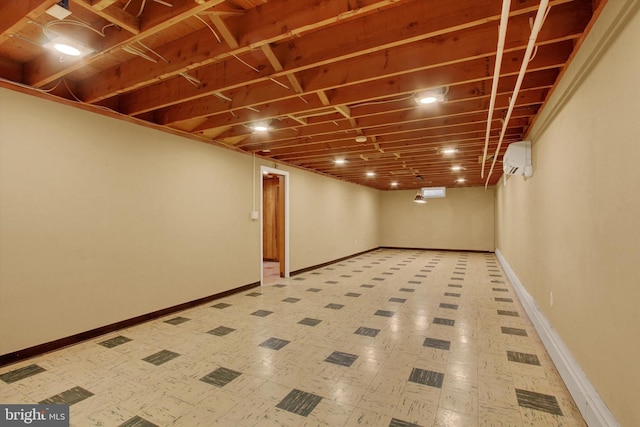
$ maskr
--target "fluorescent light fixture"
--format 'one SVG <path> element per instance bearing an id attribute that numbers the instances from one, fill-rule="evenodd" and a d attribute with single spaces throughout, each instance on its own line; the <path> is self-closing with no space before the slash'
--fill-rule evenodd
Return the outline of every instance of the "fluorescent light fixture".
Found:
<path id="1" fill-rule="evenodd" d="M 366 172 L 366 176 L 369 177 L 373 177 L 375 176 L 375 172 L 369 171 L 370 172 Z"/>
<path id="2" fill-rule="evenodd" d="M 346 160 L 342 158 L 337 158 L 339 159 L 335 159 L 334 162 L 337 165 L 344 165 L 346 162 Z"/>
<path id="3" fill-rule="evenodd" d="M 50 49 L 68 56 L 79 57 L 87 55 L 93 52 L 94 50 L 76 41 L 64 36 L 58 36 L 48 41 L 43 47 Z"/>
<path id="4" fill-rule="evenodd" d="M 440 151 L 444 154 L 455 154 L 457 151 L 457 149 L 455 148 L 447 148 Z"/>

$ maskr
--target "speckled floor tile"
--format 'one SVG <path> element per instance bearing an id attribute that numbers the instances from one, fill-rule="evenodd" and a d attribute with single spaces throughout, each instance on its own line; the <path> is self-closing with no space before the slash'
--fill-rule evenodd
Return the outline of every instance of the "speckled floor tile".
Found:
<path id="1" fill-rule="evenodd" d="M 234 295 L 9 366 L 0 367 L 0 400 L 4 403 L 64 402 L 70 404 L 71 425 L 190 426 L 509 426 L 586 425 L 493 254 L 390 249 L 380 249 L 289 278 L 278 277 L 276 269 L 263 287 Z"/>

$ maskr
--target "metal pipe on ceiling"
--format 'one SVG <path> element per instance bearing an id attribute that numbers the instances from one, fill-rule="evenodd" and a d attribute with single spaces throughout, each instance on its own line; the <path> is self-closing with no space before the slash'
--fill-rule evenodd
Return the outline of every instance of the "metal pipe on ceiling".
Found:
<path id="1" fill-rule="evenodd" d="M 495 106 L 495 101 L 497 94 L 498 84 L 506 36 L 511 0 L 503 0 L 501 18 L 499 26 L 499 32 L 495 65 L 494 70 L 492 86 L 485 138 L 485 141 L 483 153 L 481 173 L 481 178 L 484 178 L 485 163 L 486 163 L 490 132 L 492 119 Z"/>
<path id="2" fill-rule="evenodd" d="M 487 188 L 490 178 L 495 166 L 498 156 L 514 106 L 526 72 L 527 67 L 534 49 L 536 40 L 539 32 L 544 22 L 549 6 L 548 7 L 549 0 L 542 0 L 539 6 L 529 39 L 528 43 L 516 83 L 504 121 L 495 154 L 487 178 L 485 185 L 485 189 Z"/>

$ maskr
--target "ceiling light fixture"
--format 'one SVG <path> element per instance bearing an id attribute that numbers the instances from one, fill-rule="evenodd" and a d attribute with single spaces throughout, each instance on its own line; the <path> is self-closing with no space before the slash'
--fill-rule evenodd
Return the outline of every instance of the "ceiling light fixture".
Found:
<path id="1" fill-rule="evenodd" d="M 53 45 L 54 49 L 61 53 L 71 56 L 81 56 L 81 54 L 80 50 L 70 45 L 62 43 L 58 43 Z"/>
<path id="2" fill-rule="evenodd" d="M 441 151 L 443 155 L 444 154 L 453 154 L 457 153 L 458 150 L 455 148 L 446 148 Z"/>
<path id="3" fill-rule="evenodd" d="M 346 160 L 342 158 L 337 158 L 339 159 L 335 159 L 334 162 L 337 165 L 344 165 L 346 162 Z"/>
<path id="4" fill-rule="evenodd" d="M 439 102 L 445 102 L 445 95 L 447 91 L 447 88 L 439 88 L 437 89 L 427 90 L 416 93 L 415 98 L 416 102 L 420 105 L 427 105 Z"/>
<path id="5" fill-rule="evenodd" d="M 465 183 L 466 181 L 466 179 L 464 178 L 459 178 L 454 182 L 459 183 Z"/>
<path id="6" fill-rule="evenodd" d="M 359 143 L 366 143 L 367 141 L 367 137 L 363 135 L 358 135 L 357 137 L 356 135 L 355 141 Z"/>
<path id="7" fill-rule="evenodd" d="M 375 176 L 375 172 L 369 171 L 370 172 L 366 172 L 366 176 L 369 177 L 373 177 Z"/>
<path id="8" fill-rule="evenodd" d="M 416 203 L 424 204 L 427 203 L 427 202 L 422 195 L 419 190 L 418 191 L 413 201 Z"/>
<path id="9" fill-rule="evenodd" d="M 451 169 L 453 171 L 459 171 L 463 170 L 462 166 L 452 166 Z"/>
<path id="10" fill-rule="evenodd" d="M 58 53 L 61 53 L 67 56 L 78 57 L 85 56 L 93 52 L 93 49 L 83 45 L 82 44 L 67 37 L 62 36 L 58 36 L 48 41 L 43 47 L 53 50 Z"/>
<path id="11" fill-rule="evenodd" d="M 389 184 L 393 187 L 394 187 L 398 186 L 398 182 L 394 181 Z"/>
<path id="12" fill-rule="evenodd" d="M 262 120 L 251 123 L 247 126 L 254 132 L 266 132 L 272 130 L 271 126 L 270 125 L 271 121 L 269 120 Z"/>

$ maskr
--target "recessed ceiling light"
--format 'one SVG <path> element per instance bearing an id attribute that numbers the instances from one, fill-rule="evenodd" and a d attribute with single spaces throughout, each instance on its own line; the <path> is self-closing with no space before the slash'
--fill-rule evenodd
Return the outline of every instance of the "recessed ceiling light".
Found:
<path id="1" fill-rule="evenodd" d="M 363 135 L 358 135 L 357 137 L 356 135 L 355 141 L 359 143 L 363 143 L 367 142 L 367 137 Z"/>
<path id="2" fill-rule="evenodd" d="M 334 162 L 337 165 L 344 165 L 346 162 L 346 160 L 342 158 L 337 158 L 339 159 L 335 159 Z"/>
<path id="3" fill-rule="evenodd" d="M 87 55 L 93 52 L 92 49 L 78 42 L 67 37 L 62 36 L 58 36 L 50 40 L 42 46 L 44 47 L 53 50 L 58 53 L 61 53 L 68 56 L 78 57 Z"/>
<path id="4" fill-rule="evenodd" d="M 432 104 L 438 102 L 442 102 L 445 100 L 444 96 L 446 92 L 446 88 L 438 88 L 440 89 L 435 89 L 419 92 L 415 96 L 416 102 L 420 105 L 425 105 Z"/>
<path id="5" fill-rule="evenodd" d="M 264 149 L 260 151 L 263 153 L 269 153 L 272 151 L 269 149 Z"/>
<path id="6" fill-rule="evenodd" d="M 394 181 L 395 182 L 391 182 L 390 185 L 396 187 L 394 186 L 398 186 L 398 182 Z"/>
<path id="7" fill-rule="evenodd" d="M 461 171 L 463 168 L 460 166 L 452 166 L 451 169 L 453 171 Z"/>
<path id="8" fill-rule="evenodd" d="M 375 172 L 369 171 L 370 172 L 366 172 L 366 176 L 368 177 L 372 177 L 375 176 Z"/>
<path id="9" fill-rule="evenodd" d="M 462 183 L 466 182 L 466 179 L 464 178 L 460 178 L 455 181 L 457 183 Z"/>
<path id="10" fill-rule="evenodd" d="M 420 98 L 419 98 L 418 102 L 421 104 L 430 104 L 434 103 L 438 101 L 438 99 L 436 96 L 432 95 L 427 95 L 429 96 L 424 96 Z"/>
<path id="11" fill-rule="evenodd" d="M 57 43 L 53 45 L 54 49 L 61 53 L 71 56 L 81 56 L 81 54 L 80 50 L 70 45 L 62 43 Z"/>
<path id="12" fill-rule="evenodd" d="M 270 123 L 270 121 L 257 121 L 248 125 L 248 126 L 252 131 L 257 132 L 267 132 L 267 131 L 271 130 Z"/>
<path id="13" fill-rule="evenodd" d="M 444 154 L 454 154 L 458 151 L 457 150 L 456 148 L 446 148 L 448 149 L 443 149 L 442 152 Z"/>

